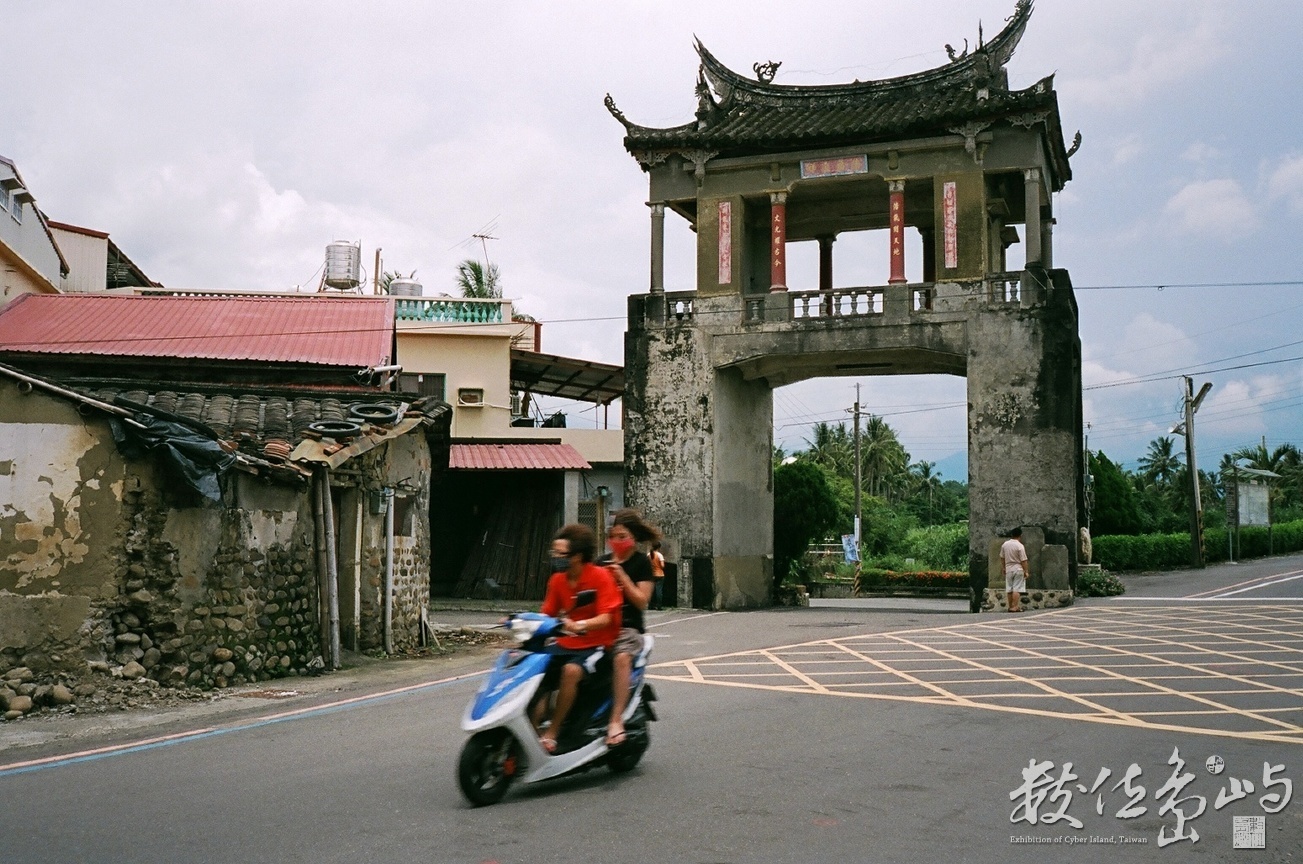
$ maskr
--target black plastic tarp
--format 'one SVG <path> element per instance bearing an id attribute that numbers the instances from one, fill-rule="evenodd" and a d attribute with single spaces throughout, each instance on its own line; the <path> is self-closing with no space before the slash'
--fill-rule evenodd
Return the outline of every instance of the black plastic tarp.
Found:
<path id="1" fill-rule="evenodd" d="M 141 458 L 150 453 L 156 454 L 170 480 L 183 484 L 205 498 L 220 503 L 222 499 L 219 476 L 233 466 L 236 460 L 234 455 L 223 450 L 217 441 L 187 426 L 165 420 L 142 412 L 134 416 L 135 424 L 116 419 L 111 424 L 114 438 L 120 451 L 129 458 Z"/>

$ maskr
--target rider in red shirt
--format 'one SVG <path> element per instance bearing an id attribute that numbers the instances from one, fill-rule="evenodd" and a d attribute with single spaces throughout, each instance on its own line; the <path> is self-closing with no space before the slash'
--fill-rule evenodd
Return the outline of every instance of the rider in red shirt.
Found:
<path id="1" fill-rule="evenodd" d="M 559 676 L 557 697 L 551 724 L 540 736 L 540 744 L 550 753 L 555 752 L 557 739 L 566 716 L 573 705 L 579 684 L 585 674 L 593 674 L 597 664 L 614 643 L 620 632 L 623 597 L 610 572 L 595 565 L 596 539 L 593 530 L 577 523 L 562 528 L 552 543 L 552 574 L 540 612 L 561 619 L 564 628 L 574 634 L 558 638 L 557 645 L 567 651 L 555 658 L 548 677 Z M 576 607 L 581 592 L 594 591 L 594 598 Z"/>

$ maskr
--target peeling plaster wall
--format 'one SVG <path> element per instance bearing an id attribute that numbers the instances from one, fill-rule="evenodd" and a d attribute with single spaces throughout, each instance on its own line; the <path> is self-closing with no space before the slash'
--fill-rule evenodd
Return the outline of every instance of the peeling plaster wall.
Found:
<path id="1" fill-rule="evenodd" d="M 166 683 L 219 686 L 307 672 L 308 661 L 322 653 L 314 517 L 308 486 L 287 487 L 234 471 L 223 478 L 224 507 L 180 506 L 151 461 L 126 462 L 117 451 L 106 419 L 99 415 L 81 416 L 70 402 L 38 392 L 22 394 L 6 379 L 0 379 L 0 671 L 22 664 L 36 671 L 80 672 L 86 661 L 140 662 L 148 676 Z M 396 573 L 395 641 L 402 648 L 417 641 L 420 609 L 428 602 L 429 566 L 428 483 L 431 457 L 423 435 L 407 434 L 355 460 L 360 482 L 375 488 L 405 479 L 414 491 L 414 536 L 399 545 Z M 379 536 L 379 561 L 364 561 L 364 579 L 373 580 L 383 567 L 383 520 L 371 519 L 371 559 Z"/>
<path id="2" fill-rule="evenodd" d="M 115 460 L 114 444 L 93 433 L 92 427 L 69 406 L 36 394 L 21 394 L 9 383 L 0 388 L 0 495 L 0 590 L 27 595 L 55 592 L 98 597 L 112 565 L 103 544 L 115 531 L 124 477 L 124 467 Z"/>

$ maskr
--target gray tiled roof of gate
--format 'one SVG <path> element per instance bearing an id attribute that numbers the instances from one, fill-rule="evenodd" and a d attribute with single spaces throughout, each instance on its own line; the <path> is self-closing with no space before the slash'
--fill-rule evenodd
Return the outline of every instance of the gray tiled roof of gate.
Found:
<path id="1" fill-rule="evenodd" d="M 952 128 L 970 122 L 993 122 L 1007 117 L 1040 111 L 1057 112 L 1057 99 L 1053 89 L 1039 84 L 1022 91 L 992 91 L 987 99 L 979 101 L 971 90 L 919 88 L 873 96 L 835 98 L 820 96 L 786 100 L 780 105 L 748 104 L 738 105 L 701 130 L 696 123 L 667 129 L 631 127 L 624 144 L 629 149 L 681 146 L 699 147 L 729 153 L 735 150 L 772 150 L 799 147 L 831 146 L 844 143 L 869 143 L 876 140 L 954 134 Z"/>

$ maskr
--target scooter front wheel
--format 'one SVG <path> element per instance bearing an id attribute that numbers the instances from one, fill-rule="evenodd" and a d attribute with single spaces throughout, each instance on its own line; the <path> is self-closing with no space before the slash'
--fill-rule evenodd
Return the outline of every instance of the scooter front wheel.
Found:
<path id="1" fill-rule="evenodd" d="M 459 786 L 464 795 L 473 806 L 491 805 L 501 800 L 520 768 L 520 747 L 514 736 L 507 729 L 497 728 L 476 733 L 466 743 L 461 752 L 458 769 Z"/>

